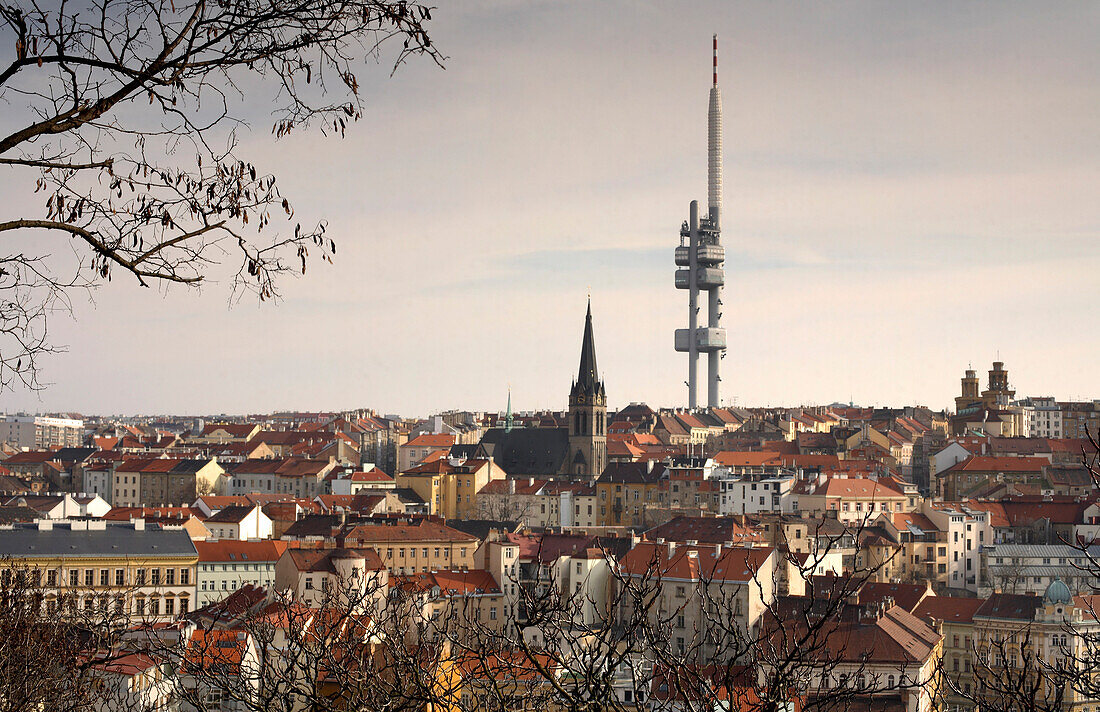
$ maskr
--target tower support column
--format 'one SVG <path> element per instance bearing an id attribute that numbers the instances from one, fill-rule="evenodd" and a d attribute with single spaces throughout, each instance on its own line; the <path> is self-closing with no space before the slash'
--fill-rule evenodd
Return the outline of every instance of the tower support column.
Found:
<path id="1" fill-rule="evenodd" d="M 691 201 L 689 209 L 689 348 L 689 374 L 688 378 L 689 402 L 689 409 L 697 408 L 698 353 L 697 335 L 699 306 L 698 302 L 699 290 L 697 278 L 699 233 L 698 214 L 698 201 Z"/>

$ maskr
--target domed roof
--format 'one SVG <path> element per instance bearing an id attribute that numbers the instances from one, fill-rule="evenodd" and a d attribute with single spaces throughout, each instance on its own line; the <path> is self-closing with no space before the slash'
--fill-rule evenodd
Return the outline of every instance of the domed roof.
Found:
<path id="1" fill-rule="evenodd" d="M 1052 603 L 1056 604 L 1063 603 L 1070 603 L 1072 600 L 1072 594 L 1068 586 L 1060 579 L 1056 579 L 1049 584 L 1044 596 L 1047 603 Z"/>

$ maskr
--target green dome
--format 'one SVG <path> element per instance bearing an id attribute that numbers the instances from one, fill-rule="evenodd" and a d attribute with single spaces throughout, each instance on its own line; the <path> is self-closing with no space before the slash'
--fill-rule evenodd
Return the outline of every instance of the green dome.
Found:
<path id="1" fill-rule="evenodd" d="M 1050 583 L 1045 593 L 1045 599 L 1048 603 L 1061 604 L 1069 604 L 1072 600 L 1072 594 L 1068 586 L 1060 579 L 1056 579 Z"/>

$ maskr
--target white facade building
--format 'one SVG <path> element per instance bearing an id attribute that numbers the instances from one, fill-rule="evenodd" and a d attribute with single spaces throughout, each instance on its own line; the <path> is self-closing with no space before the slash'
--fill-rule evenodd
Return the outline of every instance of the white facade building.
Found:
<path id="1" fill-rule="evenodd" d="M 1063 438 L 1062 413 L 1061 407 L 1053 397 L 1032 397 L 1020 402 L 1024 416 L 1025 428 L 1024 432 L 1028 437 Z"/>
<path id="2" fill-rule="evenodd" d="M 197 567 L 197 599 L 199 607 L 221 600 L 247 584 L 270 589 L 275 585 L 275 570 L 277 561 L 287 547 L 287 543 L 279 541 L 243 541 L 225 540 L 194 542 L 199 556 Z"/>
<path id="3" fill-rule="evenodd" d="M 714 479 L 719 488 L 719 516 L 775 512 L 789 513 L 794 511 L 792 491 L 795 480 L 794 475 L 762 476 L 737 476 L 717 473 Z"/>
<path id="4" fill-rule="evenodd" d="M 78 447 L 83 443 L 84 425 L 83 420 L 26 415 L 8 415 L 0 419 L 0 442 L 7 442 L 20 448 L 41 450 L 62 447 Z"/>
<path id="5" fill-rule="evenodd" d="M 270 539 L 273 535 L 273 522 L 262 510 L 258 505 L 233 505 L 222 509 L 206 519 L 204 523 L 210 533 L 211 539 L 256 540 Z"/>
<path id="6" fill-rule="evenodd" d="M 975 593 L 983 586 L 981 560 L 982 548 L 992 543 L 994 534 L 989 511 L 968 508 L 965 504 L 931 502 L 926 500 L 922 506 L 922 513 L 944 534 L 947 550 L 946 565 L 946 585 L 952 589 L 965 589 Z M 945 545 L 937 542 L 939 546 Z"/>
<path id="7" fill-rule="evenodd" d="M 106 465 L 96 465 L 98 466 L 83 469 L 82 478 L 83 476 L 82 489 L 85 493 L 98 495 L 110 505 L 113 500 L 112 493 L 114 477 L 111 468 Z"/>

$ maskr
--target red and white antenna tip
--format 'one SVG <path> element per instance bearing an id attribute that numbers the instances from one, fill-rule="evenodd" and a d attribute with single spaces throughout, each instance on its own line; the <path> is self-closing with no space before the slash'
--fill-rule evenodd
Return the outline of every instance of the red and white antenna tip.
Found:
<path id="1" fill-rule="evenodd" d="M 718 49 L 717 36 L 716 33 L 713 37 L 713 85 L 718 86 Z"/>

